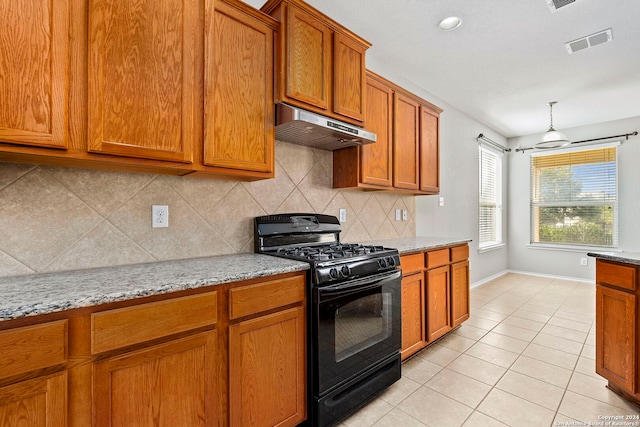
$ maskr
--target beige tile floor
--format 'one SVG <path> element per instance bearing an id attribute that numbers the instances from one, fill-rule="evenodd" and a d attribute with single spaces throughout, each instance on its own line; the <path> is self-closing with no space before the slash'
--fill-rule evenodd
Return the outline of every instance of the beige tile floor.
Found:
<path id="1" fill-rule="evenodd" d="M 595 328 L 594 324 L 595 284 L 509 273 L 471 290 L 471 317 L 459 328 L 403 364 L 402 378 L 372 402 L 341 423 L 342 427 L 393 426 L 463 427 L 594 425 L 607 425 L 601 417 L 620 415 L 640 415 L 640 408 L 625 401 L 606 388 L 606 381 L 595 373 Z M 639 419 L 629 421 L 640 425 Z"/>

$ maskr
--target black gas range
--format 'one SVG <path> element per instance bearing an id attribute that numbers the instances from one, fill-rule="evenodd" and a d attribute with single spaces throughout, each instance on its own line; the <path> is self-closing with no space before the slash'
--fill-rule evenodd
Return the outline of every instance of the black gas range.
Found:
<path id="1" fill-rule="evenodd" d="M 400 377 L 401 317 L 400 292 L 401 272 L 399 268 L 400 260 L 398 250 L 374 245 L 340 243 L 341 225 L 335 216 L 319 214 L 292 213 L 264 216 L 255 218 L 255 252 L 306 262 L 310 264 L 308 287 L 308 402 L 309 424 L 313 426 L 329 426 L 337 423 L 369 401 Z"/>

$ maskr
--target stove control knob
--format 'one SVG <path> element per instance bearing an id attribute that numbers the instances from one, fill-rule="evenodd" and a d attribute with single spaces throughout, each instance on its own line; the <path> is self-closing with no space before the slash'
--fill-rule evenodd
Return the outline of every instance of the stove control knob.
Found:
<path id="1" fill-rule="evenodd" d="M 341 274 L 342 272 L 343 277 L 348 277 L 350 274 L 350 270 L 348 266 L 347 265 L 343 265 L 341 269 Z"/>
<path id="2" fill-rule="evenodd" d="M 381 258 L 378 260 L 378 264 L 380 268 L 385 268 L 387 267 L 387 263 L 385 259 L 383 258 Z"/>
<path id="3" fill-rule="evenodd" d="M 331 268 L 329 272 L 329 274 L 330 278 L 335 279 L 339 278 L 338 277 L 338 272 L 336 268 Z"/>
<path id="4" fill-rule="evenodd" d="M 393 257 L 388 257 L 387 262 L 388 266 L 390 267 L 394 267 L 395 265 L 395 259 L 394 261 Z"/>

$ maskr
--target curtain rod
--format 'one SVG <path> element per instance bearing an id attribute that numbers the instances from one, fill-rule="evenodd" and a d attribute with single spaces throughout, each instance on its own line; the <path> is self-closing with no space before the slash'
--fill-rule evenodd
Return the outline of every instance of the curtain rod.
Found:
<path id="1" fill-rule="evenodd" d="M 490 144 L 499 149 L 503 152 L 511 152 L 512 150 L 501 145 L 488 138 L 481 133 L 480 133 L 476 139 L 477 140 L 481 140 Z"/>
<path id="2" fill-rule="evenodd" d="M 630 136 L 637 136 L 639 131 L 635 131 L 630 133 L 599 138 L 590 139 L 572 142 L 568 145 L 580 144 L 581 143 L 597 141 L 616 138 L 625 137 L 625 140 L 628 140 Z M 528 147 L 524 148 L 519 148 L 515 149 L 515 152 L 521 152 L 523 153 L 528 150 L 532 150 L 536 148 L 534 147 Z"/>

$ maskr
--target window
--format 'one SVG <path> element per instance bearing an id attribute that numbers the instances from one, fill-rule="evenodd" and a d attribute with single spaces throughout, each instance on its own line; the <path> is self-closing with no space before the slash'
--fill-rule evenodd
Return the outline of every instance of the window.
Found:
<path id="1" fill-rule="evenodd" d="M 602 146 L 560 151 L 550 154 L 534 153 L 531 158 L 531 244 L 601 247 L 613 248 L 617 247 L 617 143 Z"/>
<path id="2" fill-rule="evenodd" d="M 484 249 L 502 244 L 502 153 L 480 146 L 479 152 L 479 248 Z"/>

